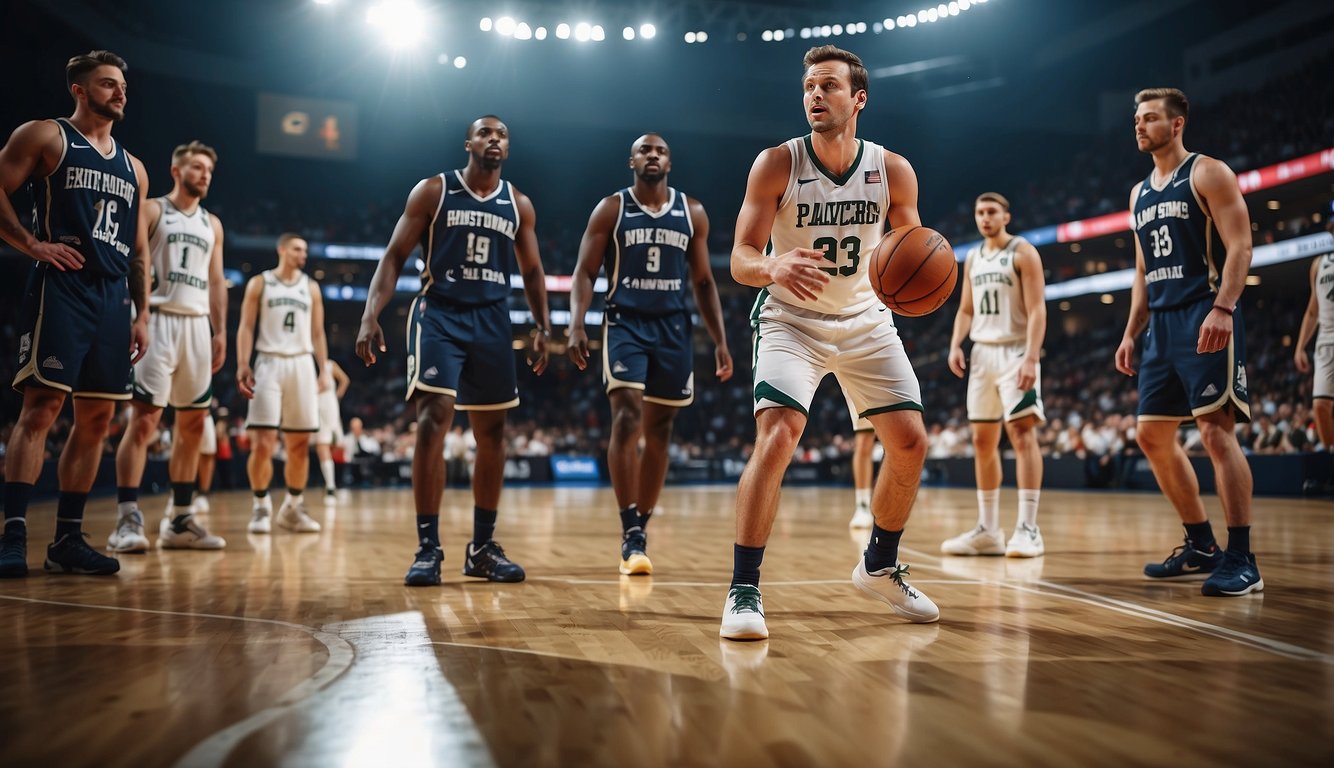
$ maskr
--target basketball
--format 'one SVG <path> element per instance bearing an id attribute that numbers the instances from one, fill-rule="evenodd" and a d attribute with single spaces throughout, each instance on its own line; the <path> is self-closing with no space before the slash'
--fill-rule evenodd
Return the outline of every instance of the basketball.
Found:
<path id="1" fill-rule="evenodd" d="M 940 307 L 952 293 L 957 281 L 958 267 L 954 252 L 947 240 L 935 230 L 918 225 L 892 230 L 884 236 L 872 251 L 868 277 L 877 296 L 893 313 L 914 317 L 930 314 Z"/>

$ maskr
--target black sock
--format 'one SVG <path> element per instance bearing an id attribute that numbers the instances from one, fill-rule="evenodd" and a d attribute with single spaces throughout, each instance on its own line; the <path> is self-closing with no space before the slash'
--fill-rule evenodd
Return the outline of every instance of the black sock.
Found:
<path id="1" fill-rule="evenodd" d="M 866 549 L 864 553 L 865 567 L 867 571 L 873 573 L 880 570 L 897 566 L 897 553 L 903 530 L 889 531 L 881 528 L 877 524 L 873 524 L 872 532 Z"/>
<path id="2" fill-rule="evenodd" d="M 117 486 L 117 503 L 138 502 L 138 487 L 122 486 Z"/>
<path id="3" fill-rule="evenodd" d="M 173 498 L 173 505 L 182 509 L 190 506 L 193 496 L 196 483 L 192 482 L 176 482 L 171 482 Z"/>
<path id="4" fill-rule="evenodd" d="M 12 482 L 5 482 L 4 487 L 4 496 L 3 500 L 4 508 L 4 529 L 8 532 L 11 528 L 26 533 L 26 512 L 33 487 L 32 483 Z"/>
<path id="5" fill-rule="evenodd" d="M 758 587 L 760 579 L 760 567 L 763 559 L 765 547 L 748 547 L 738 544 L 734 544 L 734 568 L 731 585 L 745 584 Z"/>
<path id="6" fill-rule="evenodd" d="M 497 510 L 487 510 L 474 506 L 473 534 L 472 541 L 479 546 L 491 540 L 493 536 L 497 515 Z"/>
<path id="7" fill-rule="evenodd" d="M 1228 539 L 1227 550 L 1239 554 L 1250 554 L 1249 536 L 1250 532 L 1250 526 L 1240 526 L 1238 527 L 1227 527 Z"/>
<path id="8" fill-rule="evenodd" d="M 638 527 L 642 527 L 642 522 L 636 504 L 632 504 L 618 512 L 622 524 L 623 534 L 628 532 L 633 528 Z"/>
<path id="9" fill-rule="evenodd" d="M 1214 535 L 1209 520 L 1203 522 L 1183 524 L 1187 538 L 1195 549 L 1207 553 L 1213 551 L 1216 545 Z"/>
<path id="10" fill-rule="evenodd" d="M 417 522 L 418 541 L 426 540 L 435 546 L 439 547 L 438 523 L 439 519 L 439 515 L 422 515 L 418 514 L 416 518 Z"/>
<path id="11" fill-rule="evenodd" d="M 88 494 L 61 491 L 58 500 L 57 519 L 55 537 L 57 541 L 69 534 L 79 535 L 81 531 L 81 525 Z"/>
<path id="12" fill-rule="evenodd" d="M 268 489 L 263 489 L 261 490 L 256 490 L 252 491 L 253 495 L 256 500 L 261 500 L 267 497 L 268 493 Z"/>
<path id="13" fill-rule="evenodd" d="M 287 490 L 289 496 L 295 498 L 299 498 L 302 494 L 304 489 L 296 489 L 289 487 Z"/>

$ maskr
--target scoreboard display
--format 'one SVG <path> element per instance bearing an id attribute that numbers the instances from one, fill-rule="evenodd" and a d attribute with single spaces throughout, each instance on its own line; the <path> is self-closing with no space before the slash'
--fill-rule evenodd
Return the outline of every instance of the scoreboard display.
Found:
<path id="1" fill-rule="evenodd" d="M 257 152 L 264 154 L 338 160 L 354 160 L 357 155 L 357 108 L 352 102 L 306 98 L 260 92 L 258 96 L 257 123 Z"/>

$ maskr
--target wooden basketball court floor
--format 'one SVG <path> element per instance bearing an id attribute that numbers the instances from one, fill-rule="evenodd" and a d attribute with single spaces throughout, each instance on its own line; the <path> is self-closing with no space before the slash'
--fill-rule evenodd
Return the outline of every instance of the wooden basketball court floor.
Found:
<path id="1" fill-rule="evenodd" d="M 655 576 L 621 578 L 614 499 L 607 489 L 506 489 L 497 537 L 530 576 L 523 585 L 488 584 L 459 575 L 472 504 L 467 491 L 446 492 L 446 583 L 438 588 L 404 588 L 401 579 L 415 548 L 408 490 L 357 491 L 329 506 L 313 495 L 311 510 L 327 527 L 318 535 L 247 536 L 249 498 L 243 492 L 214 496 L 210 525 L 230 540 L 225 552 L 160 552 L 124 557 L 118 578 L 52 576 L 39 567 L 53 524 L 53 504 L 36 505 L 30 514 L 32 575 L 0 583 L 0 765 L 586 766 L 1195 765 L 1331 765 L 1334 749 L 1334 503 L 1257 499 L 1254 540 L 1267 590 L 1235 600 L 1201 597 L 1198 584 L 1145 583 L 1139 569 L 1177 545 L 1182 533 L 1165 501 L 1157 495 L 1045 492 L 1041 520 L 1049 554 L 1036 560 L 941 558 L 939 541 L 972 525 L 976 499 L 972 490 L 924 490 L 903 542 L 913 581 L 942 607 L 939 625 L 908 625 L 859 595 L 848 579 L 865 537 L 846 530 L 853 493 L 839 488 L 788 488 L 764 565 L 762 583 L 771 639 L 757 643 L 720 642 L 717 632 L 731 566 L 734 487 L 669 488 L 649 533 Z M 86 527 L 99 547 L 114 521 L 114 501 L 91 502 Z M 1014 493 L 1006 489 L 1002 521 L 1013 526 Z M 152 520 L 166 499 L 152 496 L 144 504 Z"/>

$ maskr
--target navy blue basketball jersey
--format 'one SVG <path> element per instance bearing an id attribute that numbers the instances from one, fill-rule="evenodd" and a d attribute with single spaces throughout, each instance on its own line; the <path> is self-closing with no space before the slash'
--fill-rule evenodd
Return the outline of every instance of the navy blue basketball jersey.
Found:
<path id="1" fill-rule="evenodd" d="M 425 234 L 422 245 L 426 258 L 422 276 L 423 294 L 435 296 L 457 304 L 482 305 L 505 300 L 511 292 L 510 277 L 516 270 L 515 241 L 520 220 L 512 185 L 502 179 L 495 190 L 485 197 L 478 196 L 464 183 L 461 171 L 442 173 L 443 191 L 437 212 Z"/>
<path id="2" fill-rule="evenodd" d="M 612 243 L 608 245 L 607 263 L 608 281 L 607 306 L 612 309 L 626 310 L 647 315 L 663 315 L 686 310 L 685 290 L 687 283 L 687 252 L 693 229 L 686 196 L 669 187 L 668 204 L 658 211 L 648 210 L 636 200 L 631 187 L 618 192 L 620 209 Z"/>
<path id="3" fill-rule="evenodd" d="M 57 168 L 46 178 L 33 180 L 36 217 L 36 236 L 44 241 L 65 243 L 79 252 L 85 259 L 83 271 L 88 274 L 119 278 L 127 274 L 137 235 L 139 194 L 137 177 L 128 154 L 113 138 L 114 147 L 109 157 L 105 155 L 64 118 L 54 120 L 62 132 L 64 150 Z"/>
<path id="4" fill-rule="evenodd" d="M 1212 219 L 1206 212 L 1194 189 L 1191 173 L 1199 154 L 1192 152 L 1160 187 L 1154 187 L 1152 171 L 1142 184 L 1133 206 L 1133 225 L 1143 253 L 1149 308 L 1159 310 L 1186 305 L 1217 293 L 1225 250 Z"/>

